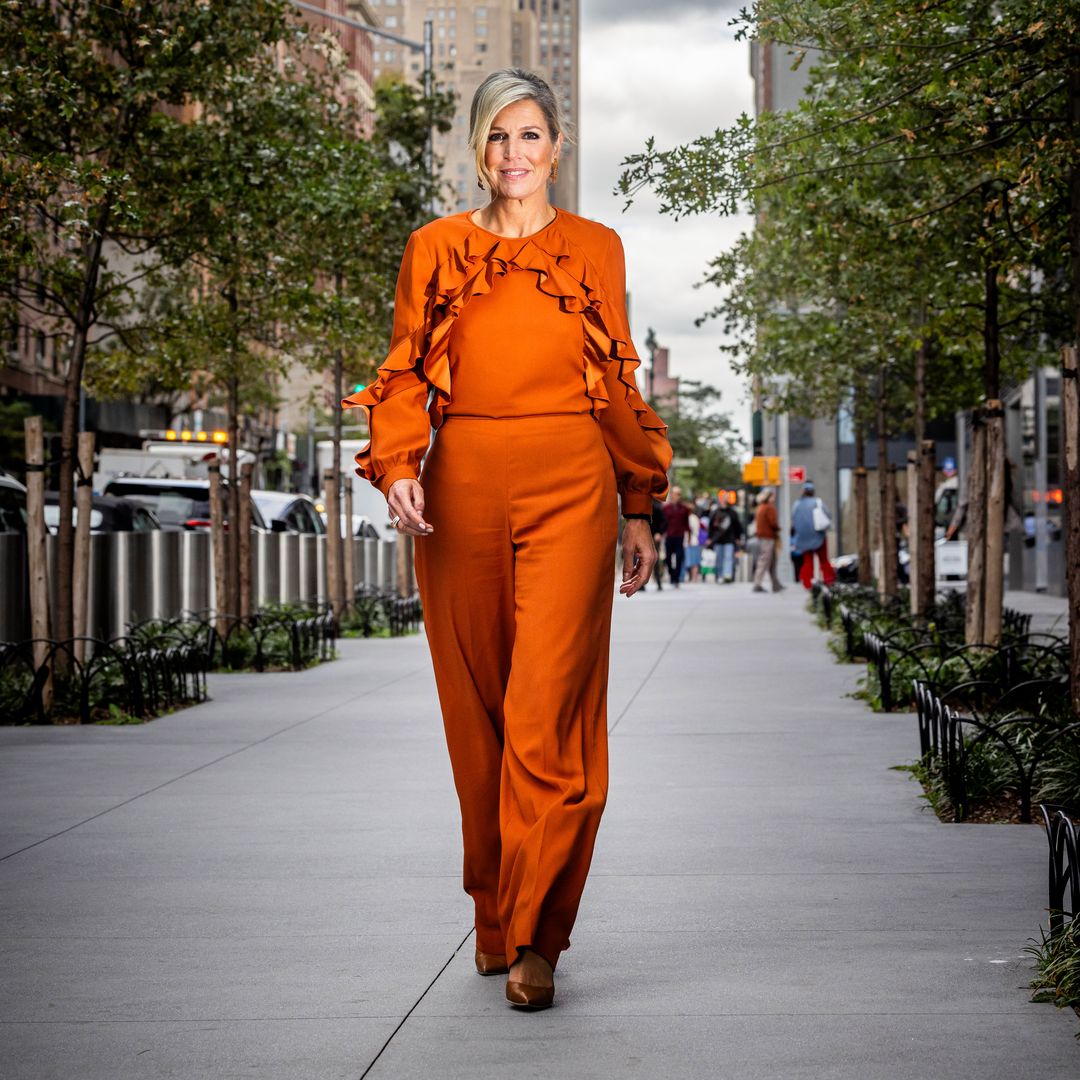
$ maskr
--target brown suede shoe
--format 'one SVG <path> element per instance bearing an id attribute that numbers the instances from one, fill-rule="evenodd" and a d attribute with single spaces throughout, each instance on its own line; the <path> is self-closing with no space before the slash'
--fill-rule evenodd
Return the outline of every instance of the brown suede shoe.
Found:
<path id="1" fill-rule="evenodd" d="M 508 973 L 508 966 L 504 955 L 498 954 L 485 953 L 476 948 L 475 955 L 475 963 L 477 972 L 483 976 L 499 975 Z"/>
<path id="2" fill-rule="evenodd" d="M 535 986 L 512 980 L 508 980 L 506 987 L 506 997 L 509 1003 L 516 1007 L 534 1010 L 544 1009 L 552 1006 L 554 999 L 554 985 L 548 986 Z"/>

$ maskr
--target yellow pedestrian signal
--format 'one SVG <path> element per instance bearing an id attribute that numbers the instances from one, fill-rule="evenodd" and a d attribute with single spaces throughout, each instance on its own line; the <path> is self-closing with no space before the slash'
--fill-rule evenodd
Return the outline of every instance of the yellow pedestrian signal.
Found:
<path id="1" fill-rule="evenodd" d="M 743 466 L 743 479 L 746 484 L 758 487 L 780 484 L 780 471 L 781 458 L 777 456 L 756 456 Z"/>

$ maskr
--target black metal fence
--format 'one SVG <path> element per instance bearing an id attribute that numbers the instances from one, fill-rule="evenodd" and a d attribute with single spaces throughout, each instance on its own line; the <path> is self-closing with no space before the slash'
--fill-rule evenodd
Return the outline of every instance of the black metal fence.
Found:
<path id="1" fill-rule="evenodd" d="M 1040 804 L 1039 809 L 1046 832 L 1049 849 L 1048 898 L 1049 922 L 1051 938 L 1060 933 L 1066 921 L 1076 919 L 1080 913 L 1080 838 L 1077 823 L 1080 819 L 1080 812 L 1058 804 Z"/>
<path id="2" fill-rule="evenodd" d="M 1048 763 L 1058 758 L 1070 763 L 1080 759 L 1080 722 L 1069 718 L 1067 683 L 1054 679 L 1036 679 L 1004 689 L 987 679 L 957 686 L 949 692 L 967 705 L 962 712 L 948 703 L 948 698 L 923 681 L 916 681 L 915 690 L 920 760 L 930 783 L 938 784 L 956 823 L 966 819 L 976 795 L 985 793 L 988 782 L 1018 796 L 1020 821 L 1030 823 L 1033 797 L 1038 786 L 1054 782 L 1048 775 Z"/>

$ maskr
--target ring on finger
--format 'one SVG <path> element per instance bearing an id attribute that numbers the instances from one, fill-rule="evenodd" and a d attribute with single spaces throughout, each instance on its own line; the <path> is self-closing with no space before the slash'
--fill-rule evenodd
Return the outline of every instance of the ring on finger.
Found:
<path id="1" fill-rule="evenodd" d="M 391 527 L 397 528 L 400 524 L 401 520 L 400 516 L 395 516 L 390 523 Z"/>

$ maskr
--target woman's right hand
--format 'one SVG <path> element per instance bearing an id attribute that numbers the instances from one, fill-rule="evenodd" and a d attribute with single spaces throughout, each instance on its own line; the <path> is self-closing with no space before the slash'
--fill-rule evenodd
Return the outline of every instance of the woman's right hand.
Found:
<path id="1" fill-rule="evenodd" d="M 433 533 L 433 527 L 423 519 L 424 497 L 421 485 L 417 480 L 401 479 L 392 484 L 387 495 L 387 500 L 392 522 L 399 533 L 417 536 L 424 536 Z"/>

